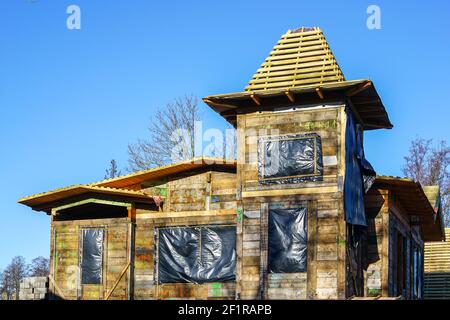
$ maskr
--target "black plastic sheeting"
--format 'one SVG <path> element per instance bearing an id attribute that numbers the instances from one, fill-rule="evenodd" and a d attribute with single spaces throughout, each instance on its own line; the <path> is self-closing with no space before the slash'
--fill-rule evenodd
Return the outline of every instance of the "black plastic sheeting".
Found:
<path id="1" fill-rule="evenodd" d="M 158 279 L 159 283 L 177 283 L 181 282 L 192 283 L 198 283 L 228 281 L 235 280 L 236 258 L 236 228 L 232 226 L 209 226 L 205 227 L 185 227 L 165 228 L 159 229 L 159 252 Z"/>
<path id="2" fill-rule="evenodd" d="M 348 267 L 347 287 L 349 296 L 364 296 L 364 270 L 367 270 L 369 264 L 368 257 L 368 228 L 363 226 L 347 224 L 347 229 L 347 258 L 349 269 Z"/>
<path id="3" fill-rule="evenodd" d="M 82 284 L 101 284 L 102 280 L 103 251 L 104 229 L 82 229 L 82 247 L 82 261 L 81 265 L 82 271 Z"/>
<path id="4" fill-rule="evenodd" d="M 286 184 L 303 182 L 308 181 L 323 181 L 323 165 L 321 139 L 319 135 L 315 134 L 308 134 L 306 135 L 287 135 L 274 138 L 260 138 L 258 145 L 258 164 L 259 182 L 262 184 Z"/>
<path id="5" fill-rule="evenodd" d="M 364 194 L 369 190 L 375 179 L 376 174 L 373 168 L 365 158 L 363 144 L 363 129 L 358 125 L 356 125 L 351 111 L 347 108 L 346 148 L 346 167 L 344 189 L 344 198 L 345 220 L 348 224 L 356 225 L 367 226 L 364 204 Z"/>
<path id="6" fill-rule="evenodd" d="M 364 152 L 363 138 L 364 132 L 362 125 L 357 125 L 356 128 L 357 133 L 358 153 L 358 157 L 362 171 L 364 190 L 365 193 L 367 193 L 375 181 L 376 173 L 373 167 L 365 157 Z"/>
<path id="7" fill-rule="evenodd" d="M 305 272 L 307 267 L 307 208 L 298 208 L 296 209 L 273 209 L 269 211 L 269 231 L 268 235 L 269 241 L 269 272 L 274 273 L 286 273 Z"/>

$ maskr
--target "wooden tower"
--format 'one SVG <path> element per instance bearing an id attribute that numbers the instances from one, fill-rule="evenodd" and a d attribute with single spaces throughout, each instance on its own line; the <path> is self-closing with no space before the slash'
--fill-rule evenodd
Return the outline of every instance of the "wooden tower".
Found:
<path id="1" fill-rule="evenodd" d="M 362 143 L 362 131 L 392 127 L 382 102 L 370 80 L 346 81 L 342 72 L 320 28 L 303 28 L 289 31 L 281 37 L 243 92 L 210 96 L 203 100 L 238 129 L 237 176 L 238 223 L 237 228 L 237 299 L 342 299 L 355 294 L 358 284 L 352 286 L 351 282 L 360 281 L 359 270 L 349 269 L 349 255 L 357 256 L 357 252 L 351 250 L 355 239 L 349 239 L 348 234 L 357 235 L 358 226 L 364 225 L 364 206 L 363 202 L 364 186 L 363 175 L 370 184 L 370 165 L 364 158 Z M 345 184 L 356 180 L 354 188 Z M 356 179 L 355 169 L 361 174 Z M 349 204 L 352 198 L 357 205 Z"/>

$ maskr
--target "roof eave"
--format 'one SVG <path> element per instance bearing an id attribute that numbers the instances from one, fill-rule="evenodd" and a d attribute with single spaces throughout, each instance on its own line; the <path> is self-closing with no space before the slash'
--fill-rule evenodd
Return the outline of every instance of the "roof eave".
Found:
<path id="1" fill-rule="evenodd" d="M 203 167 L 206 168 L 209 166 L 218 166 L 224 169 L 232 170 L 236 170 L 236 160 L 232 159 L 217 158 L 211 157 L 196 157 L 191 159 L 171 164 L 137 172 L 127 175 L 111 179 L 108 179 L 88 184 L 94 186 L 101 186 L 121 188 L 127 185 L 137 184 L 146 180 L 155 179 L 173 174 L 175 174 L 186 171 Z"/>
<path id="2" fill-rule="evenodd" d="M 310 104 L 325 103 L 350 100 L 355 107 L 355 111 L 359 113 L 362 119 L 365 130 L 384 129 L 391 129 L 393 126 L 389 119 L 388 115 L 382 102 L 372 82 L 366 78 L 361 80 L 345 81 L 316 85 L 288 88 L 271 89 L 253 92 L 249 91 L 226 94 L 214 95 L 203 98 L 203 101 L 233 125 L 236 125 L 236 115 L 260 111 L 267 111 L 275 108 L 302 105 Z"/>
<path id="3" fill-rule="evenodd" d="M 80 184 L 41 193 L 21 198 L 18 203 L 29 206 L 34 210 L 47 212 L 56 201 L 60 201 L 64 199 L 88 193 L 95 193 L 121 197 L 126 197 L 133 198 L 140 201 L 152 201 L 151 197 L 135 190 L 128 190 L 127 186 L 138 184 L 146 180 L 157 179 L 171 174 L 175 174 L 199 168 L 208 168 L 208 165 L 215 169 L 217 165 L 223 170 L 231 171 L 236 170 L 236 160 L 208 157 L 197 157 L 192 159 L 164 166 L 146 170 L 115 178 L 100 181 L 88 184 Z"/>
<path id="4" fill-rule="evenodd" d="M 153 198 L 146 194 L 130 190 L 88 186 L 84 185 L 78 185 L 49 192 L 27 197 L 22 198 L 18 200 L 18 203 L 25 205 L 31 208 L 35 211 L 39 211 L 49 213 L 54 204 L 67 199 L 74 197 L 82 196 L 86 194 L 101 195 L 123 198 L 135 199 L 136 201 L 153 202 Z"/>
<path id="5" fill-rule="evenodd" d="M 445 240 L 445 234 L 442 217 L 440 214 L 436 214 L 423 189 L 420 183 L 419 183 L 407 178 L 403 178 L 387 176 L 377 176 L 373 188 L 389 189 L 396 193 L 400 192 L 394 188 L 400 188 L 405 190 L 409 189 L 411 192 L 416 194 L 418 200 L 422 206 L 421 208 L 415 208 L 422 212 L 422 216 L 426 219 L 426 223 L 422 223 L 423 237 L 425 242 Z M 405 211 L 408 211 L 407 207 L 405 206 Z"/>

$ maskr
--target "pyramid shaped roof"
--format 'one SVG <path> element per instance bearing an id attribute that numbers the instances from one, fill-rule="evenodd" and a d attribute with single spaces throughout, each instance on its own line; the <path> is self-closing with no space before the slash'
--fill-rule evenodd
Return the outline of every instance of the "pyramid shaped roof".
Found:
<path id="1" fill-rule="evenodd" d="M 309 104 L 341 102 L 346 101 L 352 109 L 358 122 L 367 130 L 380 129 L 385 128 L 389 129 L 393 127 L 383 104 L 372 81 L 367 79 L 353 80 L 346 80 L 343 73 L 336 60 L 321 29 L 317 27 L 309 28 L 303 27 L 299 29 L 287 31 L 275 45 L 269 55 L 258 69 L 242 92 L 213 95 L 203 98 L 204 102 L 228 121 L 236 127 L 236 115 L 261 111 L 268 111 L 288 107 L 300 108 Z"/>
<path id="2" fill-rule="evenodd" d="M 245 90 L 254 92 L 263 90 L 284 88 L 286 89 L 310 85 L 319 85 L 327 83 L 341 82 L 345 80 L 342 72 L 320 28 L 302 28 L 295 30 L 288 30 L 281 38 L 273 48 L 269 55 L 265 60 L 249 82 Z"/>

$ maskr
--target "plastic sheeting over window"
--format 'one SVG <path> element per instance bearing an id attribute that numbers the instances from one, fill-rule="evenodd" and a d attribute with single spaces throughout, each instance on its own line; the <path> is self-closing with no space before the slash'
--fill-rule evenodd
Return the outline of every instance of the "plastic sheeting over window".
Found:
<path id="1" fill-rule="evenodd" d="M 81 276 L 82 284 L 101 284 L 102 280 L 103 254 L 104 229 L 82 229 L 82 260 L 81 264 L 82 274 Z"/>
<path id="2" fill-rule="evenodd" d="M 307 267 L 307 208 L 298 208 L 296 209 L 273 209 L 269 211 L 269 271 L 272 273 L 286 273 L 305 272 Z"/>
<path id="3" fill-rule="evenodd" d="M 185 227 L 163 228 L 159 229 L 159 241 L 158 248 L 159 252 L 158 279 L 159 283 L 175 283 L 180 282 L 197 283 L 227 281 L 235 280 L 236 258 L 236 228 L 232 226 L 206 226 L 204 227 Z"/>
<path id="4" fill-rule="evenodd" d="M 346 222 L 355 225 L 367 226 L 365 215 L 364 200 L 364 194 L 369 190 L 375 179 L 376 174 L 373 168 L 365 158 L 363 144 L 363 129 L 358 125 L 356 125 L 351 111 L 347 108 L 346 143 L 346 167 L 344 189 L 344 198 L 345 218 Z"/>
<path id="5" fill-rule="evenodd" d="M 258 166 L 259 182 L 262 184 L 282 184 L 297 183 L 307 181 L 321 181 L 323 178 L 323 170 L 322 149 L 320 136 L 316 134 L 307 134 L 305 135 L 288 135 L 273 137 L 261 137 L 258 143 Z"/>

